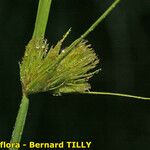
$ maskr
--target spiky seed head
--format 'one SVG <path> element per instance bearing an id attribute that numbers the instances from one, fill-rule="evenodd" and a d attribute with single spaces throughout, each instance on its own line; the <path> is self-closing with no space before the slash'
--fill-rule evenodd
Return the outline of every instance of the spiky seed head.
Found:
<path id="1" fill-rule="evenodd" d="M 89 82 L 88 84 L 88 80 L 93 76 L 93 74 L 98 72 L 98 70 L 94 71 L 92 70 L 95 68 L 99 61 L 94 51 L 88 43 L 88 42 L 84 40 L 82 41 L 74 47 L 70 53 L 68 54 L 60 61 L 61 56 L 65 54 L 67 49 L 68 48 L 62 49 L 61 45 L 69 32 L 69 30 L 64 36 L 62 40 L 60 40 L 54 47 L 52 46 L 48 51 L 48 45 L 46 40 L 44 39 L 32 39 L 29 43 L 26 48 L 25 54 L 22 61 L 20 65 L 20 73 L 23 90 L 26 94 L 28 94 L 40 92 L 52 91 L 53 94 L 69 93 L 76 92 L 82 92 L 87 91 L 91 88 Z"/>

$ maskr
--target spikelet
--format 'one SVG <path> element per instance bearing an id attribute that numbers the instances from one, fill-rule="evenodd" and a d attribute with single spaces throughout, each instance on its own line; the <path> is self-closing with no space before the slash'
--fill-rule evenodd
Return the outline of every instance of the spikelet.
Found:
<path id="1" fill-rule="evenodd" d="M 70 29 L 64 36 L 62 40 L 59 41 L 56 45 L 57 46 L 51 47 L 49 51 L 48 49 L 48 45 L 46 40 L 42 39 L 38 40 L 32 39 L 29 43 L 26 48 L 25 54 L 22 61 L 20 65 L 20 74 L 23 90 L 26 94 L 27 94 L 50 91 L 54 94 L 57 95 L 62 93 L 66 93 L 81 92 L 87 91 L 91 88 L 89 82 L 88 84 L 88 80 L 93 76 L 93 74 L 98 72 L 98 70 L 94 71 L 92 70 L 95 68 L 99 61 L 94 51 L 88 43 L 87 41 L 83 40 L 73 48 L 71 52 L 68 54 L 60 61 L 60 58 L 67 52 L 67 48 L 63 49 L 61 47 L 63 42 L 69 33 Z"/>

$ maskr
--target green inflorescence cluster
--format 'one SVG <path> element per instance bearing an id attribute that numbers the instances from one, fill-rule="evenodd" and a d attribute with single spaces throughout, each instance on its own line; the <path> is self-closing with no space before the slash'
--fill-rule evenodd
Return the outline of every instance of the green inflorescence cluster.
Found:
<path id="1" fill-rule="evenodd" d="M 90 85 L 88 82 L 89 78 L 91 78 L 94 74 L 98 72 L 100 70 L 93 71 L 93 70 L 96 66 L 98 64 L 99 60 L 96 55 L 90 44 L 89 45 L 87 41 L 83 40 L 73 48 L 70 52 L 71 53 L 67 53 L 67 47 L 64 49 L 62 49 L 62 44 L 65 39 L 69 33 L 71 31 L 69 30 L 58 43 L 54 47 L 52 46 L 49 51 L 47 40 L 40 38 L 42 39 L 32 39 L 29 43 L 26 48 L 25 54 L 22 61 L 20 65 L 20 74 L 23 90 L 23 92 L 27 94 L 50 91 L 55 95 L 60 95 L 61 93 L 84 92 L 89 90 L 90 89 Z"/>

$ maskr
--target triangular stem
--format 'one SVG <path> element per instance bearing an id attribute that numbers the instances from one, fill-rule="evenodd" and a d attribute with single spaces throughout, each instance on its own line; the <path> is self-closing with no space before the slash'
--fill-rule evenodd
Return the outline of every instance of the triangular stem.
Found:
<path id="1" fill-rule="evenodd" d="M 39 0 L 38 10 L 36 19 L 35 26 L 33 34 L 33 38 L 44 38 L 45 33 L 48 20 L 50 9 L 52 1 L 53 0 Z"/>
<path id="2" fill-rule="evenodd" d="M 10 143 L 20 143 L 24 127 L 25 123 L 28 110 L 29 104 L 29 100 L 28 98 L 24 93 L 22 99 L 20 106 L 16 120 L 14 128 L 11 139 Z M 18 148 L 15 148 L 13 147 L 8 150 L 18 150 Z"/>

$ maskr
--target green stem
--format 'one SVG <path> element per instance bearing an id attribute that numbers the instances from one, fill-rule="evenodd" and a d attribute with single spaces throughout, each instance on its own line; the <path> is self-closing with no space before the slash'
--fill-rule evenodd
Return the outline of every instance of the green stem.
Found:
<path id="1" fill-rule="evenodd" d="M 12 137 L 10 143 L 19 143 L 21 139 L 24 127 L 27 114 L 28 110 L 29 102 L 29 100 L 25 94 L 23 94 L 22 100 L 20 106 L 16 120 L 14 128 L 12 135 Z M 17 148 L 11 148 L 8 150 L 17 150 Z"/>
<path id="2" fill-rule="evenodd" d="M 43 38 L 45 34 L 46 27 L 48 19 L 50 8 L 52 0 L 39 0 L 39 4 L 38 9 L 36 20 L 35 26 L 32 39 L 33 38 Z M 27 114 L 28 110 L 29 102 L 29 100 L 25 94 L 23 94 L 23 95 L 19 110 L 16 120 L 10 143 L 19 143 L 21 140 L 22 135 L 24 127 Z M 17 150 L 17 148 L 11 148 L 8 150 Z"/>
<path id="3" fill-rule="evenodd" d="M 33 38 L 42 38 L 44 37 L 47 24 L 48 20 L 49 14 L 50 9 L 52 0 L 39 0 L 38 10 L 36 19 L 35 26 L 33 34 Z"/>
<path id="4" fill-rule="evenodd" d="M 63 57 L 60 57 L 58 62 L 56 63 L 59 63 L 62 59 L 63 61 L 63 58 L 67 56 L 77 44 L 78 44 L 91 32 L 106 18 L 110 13 L 117 5 L 120 1 L 121 0 L 115 0 L 111 6 L 96 20 L 88 30 L 77 39 L 66 49 L 66 53 L 63 53 L 65 54 L 61 56 Z"/>
<path id="5" fill-rule="evenodd" d="M 87 94 L 100 95 L 107 95 L 112 96 L 125 97 L 137 99 L 148 100 L 150 100 L 150 98 L 148 97 L 144 97 L 132 95 L 119 93 L 103 92 L 85 92 L 80 94 Z"/>

